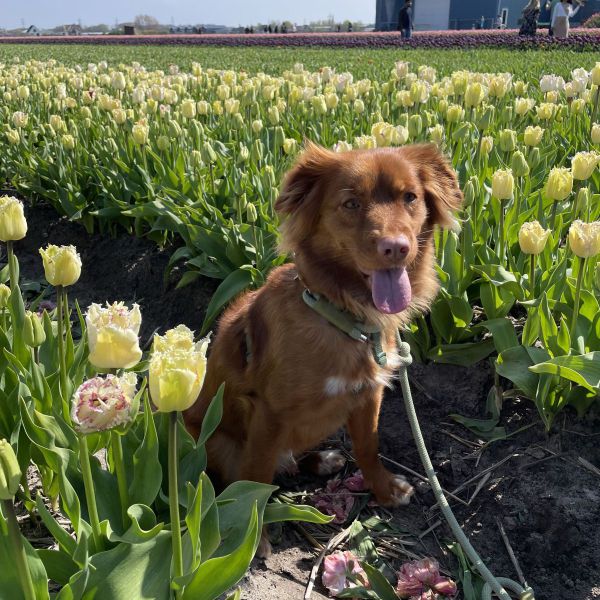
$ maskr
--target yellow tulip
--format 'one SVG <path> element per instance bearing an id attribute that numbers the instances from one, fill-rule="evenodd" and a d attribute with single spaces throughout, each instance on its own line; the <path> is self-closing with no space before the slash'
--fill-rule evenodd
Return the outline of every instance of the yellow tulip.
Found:
<path id="1" fill-rule="evenodd" d="M 114 120 L 118 125 L 122 125 L 126 122 L 127 118 L 127 114 L 125 110 L 124 110 L 120 108 L 112 110 L 112 115 Z"/>
<path id="2" fill-rule="evenodd" d="M 0 439 L 0 500 L 12 500 L 18 490 L 22 474 L 14 451 L 12 447 L 6 439 Z"/>
<path id="3" fill-rule="evenodd" d="M 138 304 L 134 304 L 130 311 L 122 302 L 116 302 L 111 305 L 107 303 L 106 308 L 94 303 L 90 306 L 86 315 L 86 321 L 90 353 L 89 358 L 90 363 L 99 368 L 106 369 L 130 368 L 136 365 L 142 357 L 138 336 L 141 323 L 141 315 Z"/>
<path id="4" fill-rule="evenodd" d="M 591 139 L 592 143 L 596 144 L 600 144 L 600 124 L 598 123 L 594 123 L 592 127 L 591 134 Z"/>
<path id="5" fill-rule="evenodd" d="M 523 253 L 537 255 L 541 253 L 551 232 L 543 228 L 538 221 L 534 221 L 524 223 L 519 230 L 518 238 L 520 247 Z"/>
<path id="6" fill-rule="evenodd" d="M 448 106 L 446 113 L 447 121 L 451 123 L 456 122 L 463 121 L 465 112 L 461 105 L 453 104 Z"/>
<path id="7" fill-rule="evenodd" d="M 53 286 L 69 286 L 77 282 L 81 274 L 81 259 L 74 246 L 63 246 L 49 245 L 44 249 L 39 250 L 43 262 L 46 280 Z"/>
<path id="8" fill-rule="evenodd" d="M 193 342 L 193 332 L 184 326 L 180 326 L 168 332 L 163 336 L 155 336 L 153 352 L 149 367 L 149 387 L 152 400 L 159 412 L 183 411 L 190 407 L 196 400 L 202 387 L 206 371 L 206 352 L 210 338 L 205 338 L 197 343 Z"/>
<path id="9" fill-rule="evenodd" d="M 22 202 L 13 196 L 0 196 L 0 240 L 4 242 L 20 240 L 25 237 L 27 230 L 27 223 L 24 215 L 24 211 Z"/>
<path id="10" fill-rule="evenodd" d="M 546 193 L 549 198 L 555 201 L 565 200 L 572 191 L 573 185 L 573 176 L 570 169 L 562 167 L 558 167 L 551 170 L 548 179 L 546 187 Z"/>
<path id="11" fill-rule="evenodd" d="M 525 128 L 524 137 L 524 142 L 526 145 L 534 147 L 539 145 L 544 133 L 544 129 L 538 126 L 529 126 Z"/>
<path id="12" fill-rule="evenodd" d="M 145 121 L 141 120 L 132 127 L 132 136 L 135 143 L 141 146 L 146 144 L 148 141 L 149 132 L 149 128 Z"/>
<path id="13" fill-rule="evenodd" d="M 573 178 L 580 181 L 588 179 L 592 174 L 600 161 L 600 155 L 596 152 L 577 152 L 572 159 L 572 168 Z"/>
<path id="14" fill-rule="evenodd" d="M 11 293 L 10 287 L 5 284 L 0 284 L 0 309 L 5 309 L 8 305 Z"/>
<path id="15" fill-rule="evenodd" d="M 466 89 L 465 94 L 465 106 L 468 108 L 479 106 L 485 97 L 485 89 L 482 84 L 478 82 L 474 82 L 469 84 Z"/>
<path id="16" fill-rule="evenodd" d="M 182 102 L 181 107 L 181 113 L 185 118 L 190 119 L 196 117 L 196 107 L 195 100 L 187 99 Z"/>
<path id="17" fill-rule="evenodd" d="M 569 245 L 574 254 L 582 258 L 587 258 L 592 257 L 600 253 L 600 221 L 596 221 L 589 223 L 585 223 L 579 220 L 575 220 L 571 225 L 568 233 Z"/>
<path id="18" fill-rule="evenodd" d="M 11 145 L 15 145 L 19 143 L 20 141 L 20 135 L 18 130 L 12 129 L 9 128 L 6 132 L 6 136 L 8 141 Z"/>
<path id="19" fill-rule="evenodd" d="M 591 83 L 597 86 L 600 86 L 600 62 L 596 62 L 594 67 L 592 69 L 590 74 L 591 76 Z"/>
<path id="20" fill-rule="evenodd" d="M 489 154 L 493 148 L 494 141 L 492 136 L 485 136 L 482 138 L 481 145 L 481 153 L 485 156 L 489 155 Z"/>
<path id="21" fill-rule="evenodd" d="M 70 134 L 66 134 L 61 136 L 61 144 L 64 149 L 69 151 L 74 149 L 76 144 L 75 138 L 71 135 Z"/>
<path id="22" fill-rule="evenodd" d="M 295 139 L 291 138 L 286 138 L 283 143 L 282 147 L 285 154 L 288 155 L 292 154 L 296 149 L 297 145 L 297 141 Z"/>
<path id="23" fill-rule="evenodd" d="M 544 120 L 549 120 L 555 115 L 557 108 L 555 104 L 550 103 L 546 102 L 547 103 L 541 103 L 537 108 L 537 115 L 539 119 Z"/>
<path id="24" fill-rule="evenodd" d="M 201 100 L 197 102 L 197 110 L 198 114 L 204 116 L 210 113 L 210 105 L 207 101 L 203 100 Z"/>
<path id="25" fill-rule="evenodd" d="M 514 178 L 511 169 L 500 169 L 493 174 L 492 181 L 492 196 L 500 200 L 512 199 L 514 187 Z"/>

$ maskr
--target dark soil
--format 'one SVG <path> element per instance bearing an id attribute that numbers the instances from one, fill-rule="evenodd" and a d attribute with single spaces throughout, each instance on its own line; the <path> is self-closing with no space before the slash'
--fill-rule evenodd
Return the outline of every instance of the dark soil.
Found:
<path id="1" fill-rule="evenodd" d="M 485 361 L 471 368 L 435 364 L 411 366 L 410 373 L 415 401 L 428 447 L 443 486 L 450 491 L 501 461 L 468 506 L 452 501 L 457 517 L 483 559 L 496 575 L 518 579 L 499 533 L 498 520 L 502 523 L 528 583 L 534 588 L 537 600 L 586 600 L 600 597 L 600 471 L 593 468 L 600 467 L 600 419 L 594 413 L 579 421 L 569 410 L 559 417 L 551 434 L 546 434 L 531 402 L 515 400 L 504 404 L 501 424 L 511 432 L 530 426 L 507 439 L 486 445 L 447 416 L 452 413 L 483 418 L 486 395 L 493 383 L 493 371 Z M 83 259 L 83 270 L 80 282 L 71 288 L 70 299 L 77 298 L 83 309 L 92 301 L 119 300 L 139 302 L 143 316 L 143 340 L 147 339 L 155 329 L 164 330 L 181 322 L 198 331 L 208 302 L 218 282 L 201 279 L 182 289 L 176 289 L 177 273 L 165 284 L 163 278 L 170 251 L 158 249 L 153 242 L 124 235 L 115 239 L 87 234 L 82 226 L 59 217 L 50 207 L 39 205 L 27 211 L 30 231 L 26 239 L 15 245 L 24 280 L 42 280 L 43 271 L 37 248 L 48 243 L 76 245 Z M 243 598 L 251 600 L 301 599 L 316 554 L 295 525 L 285 525 L 268 561 L 255 560 L 243 584 Z M 456 573 L 456 559 L 445 550 L 444 542 L 453 541 L 450 531 L 443 523 L 418 539 L 440 517 L 427 484 L 420 484 L 411 506 L 393 511 L 394 520 L 419 542 L 411 550 L 422 556 L 435 556 L 446 569 Z M 423 473 L 398 390 L 387 394 L 381 417 L 381 453 L 388 459 Z M 289 491 L 311 489 L 325 482 L 303 479 L 284 483 Z M 481 478 L 456 493 L 467 503 L 474 494 Z M 319 578 L 311 599 L 327 597 Z M 390 470 L 403 471 L 389 462 Z M 408 476 L 415 485 L 418 479 Z"/>

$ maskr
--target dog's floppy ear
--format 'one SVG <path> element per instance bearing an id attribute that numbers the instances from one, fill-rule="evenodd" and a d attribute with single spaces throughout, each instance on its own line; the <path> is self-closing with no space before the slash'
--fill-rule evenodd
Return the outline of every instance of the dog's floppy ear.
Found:
<path id="1" fill-rule="evenodd" d="M 425 198 L 431 224 L 437 224 L 443 227 L 451 227 L 455 223 L 451 213 L 460 209 L 463 203 L 463 195 L 459 187 L 456 174 L 450 163 L 434 144 L 421 144 L 402 148 L 408 158 L 414 163 L 424 188 Z"/>
<path id="2" fill-rule="evenodd" d="M 328 173 L 336 160 L 336 154 L 333 152 L 311 142 L 307 141 L 303 152 L 292 169 L 288 173 L 284 180 L 281 192 L 275 204 L 275 210 L 282 215 L 293 215 L 300 207 L 308 208 L 306 205 L 315 201 L 318 194 L 318 188 L 324 175 Z"/>

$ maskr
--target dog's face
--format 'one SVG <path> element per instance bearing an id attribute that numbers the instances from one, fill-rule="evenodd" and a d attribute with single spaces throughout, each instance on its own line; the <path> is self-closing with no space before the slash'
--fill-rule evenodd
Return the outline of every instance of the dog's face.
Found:
<path id="1" fill-rule="evenodd" d="M 342 289 L 342 294 L 386 314 L 402 312 L 422 290 L 423 260 L 431 254 L 433 225 L 448 225 L 452 222 L 451 211 L 459 208 L 462 198 L 454 172 L 434 145 L 421 145 L 365 151 L 335 153 L 310 144 L 287 177 L 275 208 L 286 217 L 282 226 L 282 247 L 296 253 L 296 260 L 304 276 L 307 269 L 321 272 L 319 277 L 329 277 L 329 283 Z M 432 270 L 431 263 L 425 267 Z"/>

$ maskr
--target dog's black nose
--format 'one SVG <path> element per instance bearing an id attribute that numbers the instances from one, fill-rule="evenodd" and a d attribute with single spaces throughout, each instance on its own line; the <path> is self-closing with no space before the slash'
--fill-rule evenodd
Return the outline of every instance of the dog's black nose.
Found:
<path id="1" fill-rule="evenodd" d="M 405 258 L 410 249 L 410 244 L 408 239 L 404 234 L 396 237 L 387 237 L 380 239 L 377 243 L 377 252 L 383 257 L 390 260 L 399 260 Z"/>

